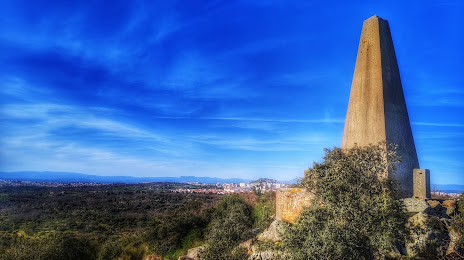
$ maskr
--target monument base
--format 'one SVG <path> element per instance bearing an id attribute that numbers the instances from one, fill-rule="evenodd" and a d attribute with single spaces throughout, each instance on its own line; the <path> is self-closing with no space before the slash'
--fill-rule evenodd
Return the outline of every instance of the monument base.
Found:
<path id="1" fill-rule="evenodd" d="M 294 223 L 300 215 L 304 208 L 310 205 L 313 194 L 309 192 L 305 189 L 299 188 L 282 188 L 277 190 L 276 195 L 276 220 L 284 221 L 288 223 Z"/>

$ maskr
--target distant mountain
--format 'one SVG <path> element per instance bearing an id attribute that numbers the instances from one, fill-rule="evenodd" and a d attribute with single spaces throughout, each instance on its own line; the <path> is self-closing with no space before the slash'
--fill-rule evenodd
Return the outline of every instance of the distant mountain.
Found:
<path id="1" fill-rule="evenodd" d="M 190 182 L 196 182 L 208 184 L 225 183 L 234 183 L 249 182 L 250 180 L 235 178 L 226 179 L 207 177 L 184 176 L 178 177 L 144 177 L 122 176 L 107 176 L 89 175 L 80 173 L 62 172 L 54 172 L 46 171 L 42 172 L 28 171 L 22 171 L 20 172 L 0 172 L 0 179 L 27 181 L 59 182 L 67 183 L 74 182 L 83 182 L 106 183 L 128 183 L 155 182 L 177 182 L 181 183 Z"/>
<path id="2" fill-rule="evenodd" d="M 432 184 L 432 191 L 436 191 L 433 189 L 435 189 L 440 192 L 455 193 L 460 193 L 464 192 L 464 185 L 450 184 Z"/>
<path id="3" fill-rule="evenodd" d="M 273 179 L 265 178 L 260 178 L 260 179 L 250 182 L 253 183 L 262 183 L 260 182 L 274 183 L 279 182 Z"/>

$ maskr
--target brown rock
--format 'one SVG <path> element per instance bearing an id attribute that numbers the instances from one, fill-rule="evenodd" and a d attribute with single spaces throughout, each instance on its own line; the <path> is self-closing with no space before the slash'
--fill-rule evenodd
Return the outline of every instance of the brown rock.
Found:
<path id="1" fill-rule="evenodd" d="M 427 203 L 433 208 L 434 208 L 440 205 L 441 207 L 441 203 L 439 201 L 435 200 L 427 200 Z"/>
<path id="2" fill-rule="evenodd" d="M 442 205 L 445 207 L 449 208 L 450 207 L 456 208 L 456 200 L 447 200 L 443 201 Z"/>
<path id="3" fill-rule="evenodd" d="M 446 215 L 450 217 L 454 215 L 456 212 L 456 200 L 445 200 L 442 204 L 446 209 Z"/>

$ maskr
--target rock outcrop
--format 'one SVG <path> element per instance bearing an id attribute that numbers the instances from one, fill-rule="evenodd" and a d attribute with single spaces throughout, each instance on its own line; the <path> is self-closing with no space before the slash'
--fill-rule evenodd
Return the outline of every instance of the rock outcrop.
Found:
<path id="1" fill-rule="evenodd" d="M 285 223 L 281 221 L 277 220 L 274 220 L 266 230 L 257 236 L 257 239 L 260 241 L 277 242 L 281 241 L 281 237 L 284 230 L 284 227 Z"/>
<path id="2" fill-rule="evenodd" d="M 288 255 L 287 257 L 284 253 L 277 251 L 265 250 L 267 251 L 256 252 L 250 255 L 251 256 L 247 259 L 250 260 L 281 260 L 288 259 Z"/>
<path id="3" fill-rule="evenodd" d="M 192 248 L 188 250 L 186 255 L 182 256 L 179 257 L 178 260 L 200 260 L 200 251 L 206 247 L 203 245 L 198 247 Z"/>
<path id="4" fill-rule="evenodd" d="M 457 256 L 459 248 L 457 247 L 455 242 L 459 240 L 461 234 L 456 233 L 449 227 L 450 219 L 456 212 L 456 200 L 441 200 L 425 199 L 407 198 L 403 200 L 407 211 L 410 215 L 408 222 L 408 227 L 410 231 L 410 241 L 405 245 L 404 252 L 407 256 L 422 259 L 433 259 L 437 257 L 450 257 Z"/>

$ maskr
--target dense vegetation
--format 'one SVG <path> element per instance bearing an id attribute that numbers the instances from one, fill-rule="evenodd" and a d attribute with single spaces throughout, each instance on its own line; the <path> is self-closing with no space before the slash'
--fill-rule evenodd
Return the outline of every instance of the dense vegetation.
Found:
<path id="1" fill-rule="evenodd" d="M 184 194 L 168 192 L 174 188 L 181 188 L 176 184 L 144 184 L 142 185 L 112 185 L 92 187 L 58 188 L 32 187 L 0 187 L 0 192 L 2 199 L 0 203 L 0 254 L 2 258 L 13 259 L 29 259 L 28 255 L 35 255 L 34 259 L 95 259 L 98 255 L 99 259 L 111 259 L 110 255 L 126 256 L 127 259 L 136 259 L 145 253 L 152 252 L 166 253 L 170 250 L 179 247 L 180 243 L 173 243 L 170 249 L 165 249 L 156 239 L 167 239 L 171 241 L 179 241 L 176 237 L 184 235 L 177 230 L 185 231 L 183 227 L 170 226 L 171 222 L 179 225 L 205 228 L 207 220 L 199 220 L 196 215 L 214 207 L 221 199 L 221 195 L 207 194 Z M 88 249 L 75 251 L 85 253 L 85 257 L 65 258 L 61 257 L 64 250 L 68 254 L 74 254 L 68 244 L 81 245 Z M 183 223 L 178 223 L 180 211 L 189 215 Z M 168 234 L 163 234 L 163 230 L 167 230 Z"/>
<path id="2" fill-rule="evenodd" d="M 314 193 L 314 200 L 311 206 L 304 211 L 296 224 L 289 227 L 284 237 L 283 248 L 290 253 L 292 259 L 372 259 L 383 256 L 392 249 L 397 241 L 404 241 L 406 234 L 405 226 L 407 219 L 401 201 L 395 198 L 398 191 L 398 184 L 390 178 L 379 178 L 379 173 L 385 173 L 385 168 L 393 172 L 398 161 L 394 147 L 382 144 L 343 150 L 339 148 L 327 149 L 322 163 L 315 163 L 306 173 L 300 184 Z"/>
<path id="3" fill-rule="evenodd" d="M 208 228 L 206 238 L 207 245 L 202 254 L 202 259 L 218 260 L 221 259 L 243 259 L 243 255 L 238 248 L 235 248 L 238 243 L 247 239 L 250 237 L 249 231 L 253 225 L 251 213 L 252 209 L 241 197 L 232 195 L 223 199 L 216 209 L 214 216 Z"/>
<path id="4" fill-rule="evenodd" d="M 211 256 L 217 254 L 225 259 L 230 259 L 230 255 L 240 255 L 240 250 L 231 250 L 240 242 L 248 237 L 250 229 L 258 226 L 263 227 L 269 223 L 274 212 L 273 208 L 275 195 L 271 193 L 260 194 L 252 193 L 230 196 L 210 194 L 184 194 L 169 192 L 175 188 L 188 188 L 186 184 L 165 184 L 110 185 L 94 187 L 56 188 L 34 187 L 0 187 L 0 259 L 139 259 L 148 254 L 155 254 L 168 259 L 176 259 L 190 248 L 201 245 L 209 241 L 210 245 L 204 255 L 208 259 L 219 259 Z M 230 225 L 236 229 L 221 233 L 224 227 Z M 219 239 L 222 243 L 215 243 Z"/>
<path id="5" fill-rule="evenodd" d="M 456 246 L 461 249 L 461 257 L 464 258 L 464 191 L 459 197 L 458 201 L 457 202 L 457 213 L 451 220 L 451 225 L 450 225 L 452 230 L 457 236 Z"/>

